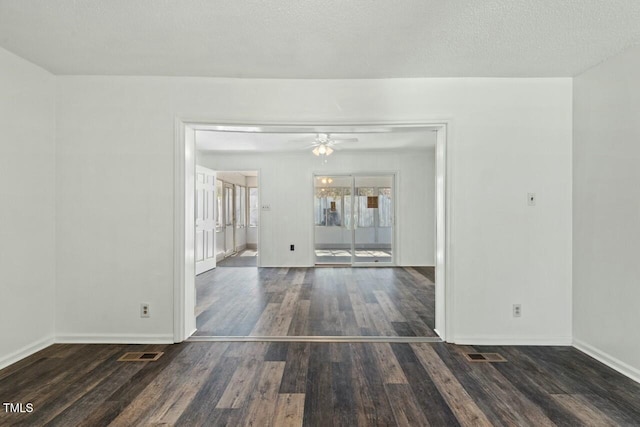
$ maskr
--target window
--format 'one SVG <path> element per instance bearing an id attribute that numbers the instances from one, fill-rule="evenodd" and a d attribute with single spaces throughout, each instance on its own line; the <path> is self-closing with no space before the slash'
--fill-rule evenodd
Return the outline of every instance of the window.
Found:
<path id="1" fill-rule="evenodd" d="M 225 224 L 227 226 L 233 226 L 233 186 L 225 186 Z"/>
<path id="2" fill-rule="evenodd" d="M 376 196 L 375 188 L 371 187 L 361 187 L 357 189 L 356 204 L 357 224 L 358 228 L 375 227 L 375 213 L 376 209 L 372 208 L 368 208 L 368 197 Z"/>
<path id="3" fill-rule="evenodd" d="M 379 188 L 378 213 L 379 217 L 378 226 L 381 227 L 392 227 L 393 217 L 391 198 L 391 188 Z"/>
<path id="4" fill-rule="evenodd" d="M 236 227 L 241 228 L 245 227 L 246 221 L 246 187 L 235 185 L 235 201 L 236 223 Z"/>
<path id="5" fill-rule="evenodd" d="M 224 223 L 223 212 L 223 188 L 224 188 L 222 180 L 216 180 L 216 197 L 215 212 L 216 230 L 219 231 Z"/>
<path id="6" fill-rule="evenodd" d="M 351 229 L 352 216 L 351 215 L 352 206 L 351 193 L 351 187 L 346 187 L 342 189 L 344 193 L 343 200 L 344 211 L 343 224 L 346 229 Z"/>
<path id="7" fill-rule="evenodd" d="M 393 222 L 392 195 L 390 187 L 360 187 L 355 189 L 353 220 L 358 228 L 383 227 L 391 227 Z M 315 226 L 339 226 L 350 229 L 352 218 L 351 212 L 352 204 L 350 187 L 316 187 L 314 200 Z M 373 201 L 377 208 L 369 207 Z"/>
<path id="8" fill-rule="evenodd" d="M 259 212 L 258 189 L 254 187 L 255 188 L 249 188 L 249 227 L 257 227 L 258 225 Z"/>
<path id="9" fill-rule="evenodd" d="M 322 226 L 343 226 L 344 200 L 345 194 L 350 194 L 350 189 L 345 187 L 325 187 L 316 189 L 314 200 L 315 225 Z"/>

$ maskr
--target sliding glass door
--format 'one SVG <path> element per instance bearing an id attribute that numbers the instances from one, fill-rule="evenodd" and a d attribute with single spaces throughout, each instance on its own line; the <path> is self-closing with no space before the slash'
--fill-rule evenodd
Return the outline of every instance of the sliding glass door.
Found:
<path id="1" fill-rule="evenodd" d="M 365 176 L 353 175 L 314 176 L 314 216 L 315 238 L 315 264 L 352 264 L 366 265 L 391 264 L 393 260 L 392 245 L 393 241 L 394 211 L 393 197 L 394 175 Z"/>
<path id="2" fill-rule="evenodd" d="M 314 180 L 314 212 L 315 234 L 315 252 L 317 264 L 352 264 L 351 204 L 352 176 L 316 176 Z"/>
<path id="3" fill-rule="evenodd" d="M 354 183 L 354 221 L 355 225 L 354 236 L 354 263 L 391 263 L 393 259 L 392 254 L 393 228 L 393 200 L 392 196 L 393 182 L 393 176 L 387 175 L 385 176 L 354 176 Z"/>

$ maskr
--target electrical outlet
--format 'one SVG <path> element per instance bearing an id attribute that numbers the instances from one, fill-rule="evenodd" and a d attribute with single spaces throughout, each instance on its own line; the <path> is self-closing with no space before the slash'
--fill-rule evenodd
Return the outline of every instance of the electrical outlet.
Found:
<path id="1" fill-rule="evenodd" d="M 264 211 L 270 211 L 271 209 L 271 205 L 269 203 L 265 203 L 261 205 L 261 210 Z"/>
<path id="2" fill-rule="evenodd" d="M 141 303 L 140 308 L 140 317 L 143 318 L 149 318 L 150 316 L 150 305 L 147 303 Z"/>
<path id="3" fill-rule="evenodd" d="M 295 246 L 296 245 L 292 244 L 290 246 L 290 251 L 294 251 L 295 250 Z"/>
<path id="4" fill-rule="evenodd" d="M 521 306 L 521 304 L 513 304 L 513 317 L 521 317 L 522 313 Z"/>

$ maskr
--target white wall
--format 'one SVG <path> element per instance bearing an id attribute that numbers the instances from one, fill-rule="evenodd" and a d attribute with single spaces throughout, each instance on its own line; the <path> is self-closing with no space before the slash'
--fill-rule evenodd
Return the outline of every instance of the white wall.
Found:
<path id="1" fill-rule="evenodd" d="M 54 331 L 55 237 L 55 90 L 54 77 L 40 68 L 0 48 L 0 151 L 0 337 L 0 368 L 33 351 L 52 342 Z"/>
<path id="2" fill-rule="evenodd" d="M 199 161 L 205 166 L 212 169 L 259 169 L 261 176 L 261 204 L 271 204 L 271 211 L 261 211 L 260 246 L 262 266 L 310 266 L 314 265 L 313 186 L 313 174 L 318 173 L 327 175 L 348 173 L 397 172 L 398 235 L 397 260 L 398 265 L 434 265 L 435 223 L 435 151 L 432 149 L 399 153 L 387 152 L 362 153 L 344 152 L 335 153 L 325 165 L 310 153 L 268 154 L 264 153 L 235 155 L 213 153 L 201 155 Z M 290 243 L 295 245 L 296 251 L 290 252 Z"/>
<path id="3" fill-rule="evenodd" d="M 252 80 L 146 77 L 57 77 L 57 123 L 58 165 L 57 196 L 58 270 L 57 328 L 60 334 L 170 335 L 172 331 L 173 277 L 173 206 L 174 120 L 177 115 L 240 123 L 292 122 L 303 123 L 394 121 L 422 121 L 435 118 L 451 118 L 452 251 L 455 318 L 448 327 L 456 340 L 482 342 L 569 343 L 571 334 L 571 201 L 572 79 L 400 79 L 378 80 Z M 266 221 L 262 235 L 287 246 L 294 236 L 268 236 L 273 230 Z M 152 318 L 139 319 L 139 302 L 152 303 Z M 287 252 L 286 264 L 303 264 L 307 260 L 298 252 Z M 511 317 L 512 303 L 522 303 L 523 317 L 515 319 Z M 537 207 L 527 207 L 526 193 L 538 193 Z"/>
<path id="4" fill-rule="evenodd" d="M 640 47 L 636 47 L 589 70 L 574 79 L 574 134 L 573 153 L 574 175 L 573 220 L 573 253 L 574 337 L 578 347 L 612 364 L 640 381 L 640 341 L 637 337 L 640 323 L 640 264 L 637 259 L 640 252 L 640 195 L 636 189 L 640 179 L 640 85 L 638 79 L 640 72 Z"/>

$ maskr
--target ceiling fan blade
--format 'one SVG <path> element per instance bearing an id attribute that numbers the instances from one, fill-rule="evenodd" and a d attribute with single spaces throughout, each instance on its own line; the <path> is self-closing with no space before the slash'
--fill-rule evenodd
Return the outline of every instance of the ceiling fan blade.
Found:
<path id="1" fill-rule="evenodd" d="M 343 139 L 332 139 L 330 144 L 338 144 L 346 142 L 357 142 L 359 141 L 358 138 L 347 138 Z"/>
<path id="2" fill-rule="evenodd" d="M 294 143 L 314 143 L 314 142 L 313 138 L 310 138 L 306 137 L 308 138 L 304 138 L 289 140 L 289 142 Z"/>

